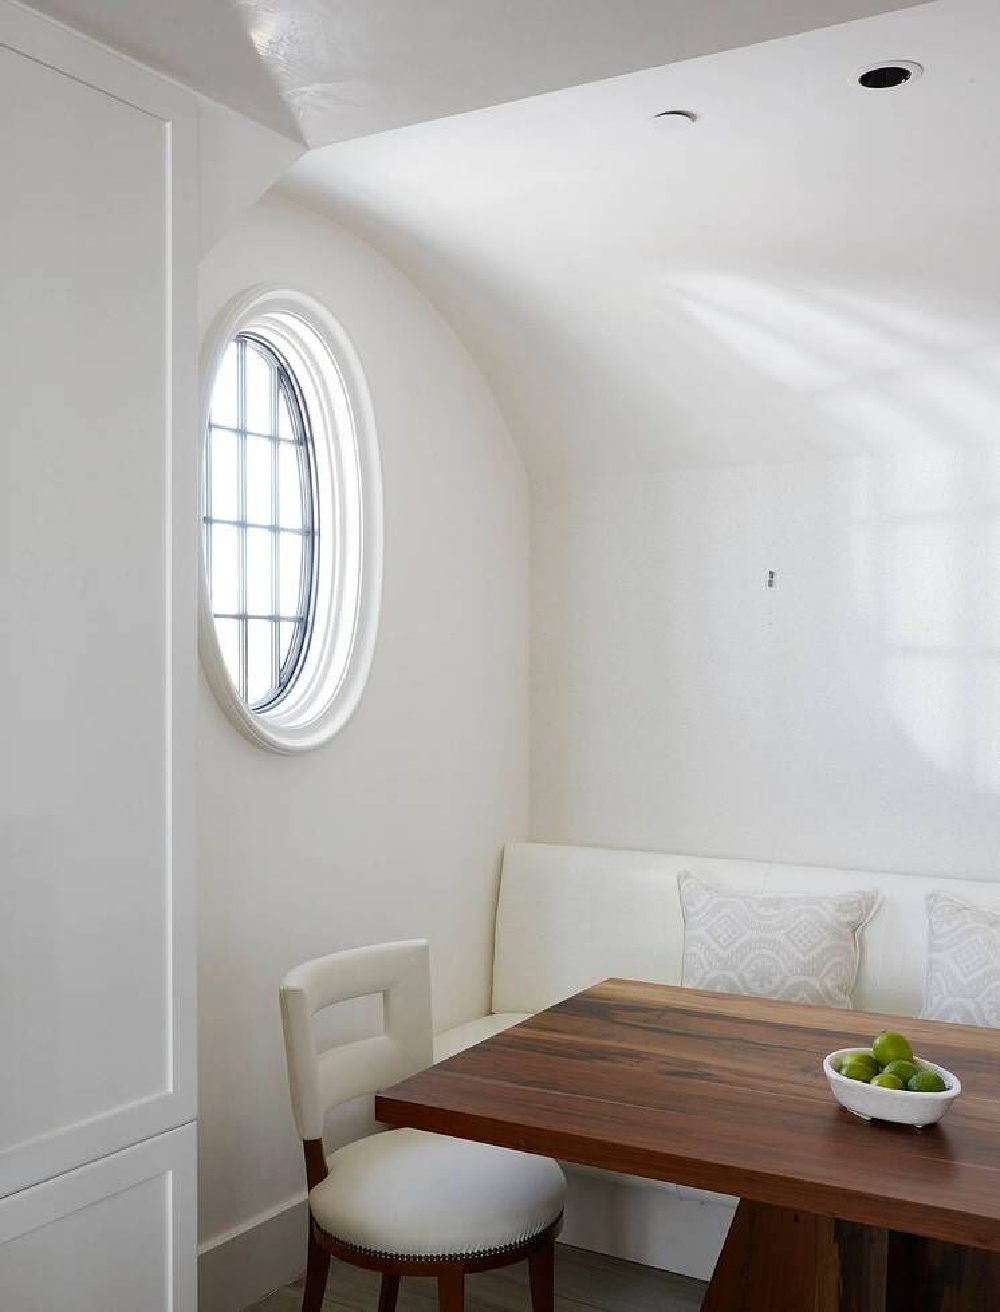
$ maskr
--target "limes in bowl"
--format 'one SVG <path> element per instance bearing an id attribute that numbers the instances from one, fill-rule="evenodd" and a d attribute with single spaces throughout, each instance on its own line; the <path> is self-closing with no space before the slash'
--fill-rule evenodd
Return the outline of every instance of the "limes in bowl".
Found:
<path id="1" fill-rule="evenodd" d="M 844 1048 L 829 1054 L 824 1061 L 824 1068 L 832 1093 L 841 1105 L 864 1120 L 885 1121 L 917 1127 L 927 1126 L 941 1119 L 963 1090 L 959 1078 L 944 1068 L 914 1055 L 912 1046 L 905 1036 L 894 1031 L 883 1031 L 869 1048 Z"/>
<path id="2" fill-rule="evenodd" d="M 848 1049 L 837 1055 L 832 1065 L 836 1073 L 854 1082 L 873 1085 L 879 1088 L 916 1093 L 939 1093 L 947 1091 L 949 1086 L 937 1070 L 915 1059 L 911 1043 L 905 1036 L 895 1031 L 885 1030 L 874 1039 L 870 1049 Z"/>

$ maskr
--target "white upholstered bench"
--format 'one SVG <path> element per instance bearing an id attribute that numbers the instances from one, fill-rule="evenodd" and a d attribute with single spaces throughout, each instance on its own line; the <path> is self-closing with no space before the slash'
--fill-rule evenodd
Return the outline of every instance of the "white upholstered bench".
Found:
<path id="1" fill-rule="evenodd" d="M 681 981 L 683 926 L 676 877 L 685 868 L 723 886 L 749 892 L 826 894 L 873 887 L 882 893 L 882 905 L 864 931 L 855 1005 L 860 1009 L 915 1016 L 921 1005 L 925 943 L 925 894 L 939 887 L 969 901 L 1000 912 L 1000 883 L 761 863 L 748 861 L 533 844 L 510 844 L 505 851 L 496 920 L 491 1014 L 465 1023 L 435 1037 L 435 1059 L 442 1060 L 610 975 L 678 985 Z M 704 1279 L 710 1276 L 737 1200 L 689 1188 L 571 1167 L 564 1242 Z"/>

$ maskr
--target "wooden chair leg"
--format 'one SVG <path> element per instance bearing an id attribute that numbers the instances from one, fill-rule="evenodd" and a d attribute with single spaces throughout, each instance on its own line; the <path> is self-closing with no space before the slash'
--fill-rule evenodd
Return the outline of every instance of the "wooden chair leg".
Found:
<path id="1" fill-rule="evenodd" d="M 378 1312 L 395 1312 L 400 1282 L 400 1277 L 386 1273 L 382 1274 Z"/>
<path id="2" fill-rule="evenodd" d="M 330 1262 L 330 1254 L 319 1245 L 310 1226 L 306 1275 L 301 1312 L 321 1312 L 324 1295 L 328 1277 Z"/>
<path id="3" fill-rule="evenodd" d="M 529 1280 L 533 1312 L 554 1312 L 555 1301 L 554 1286 L 555 1242 L 554 1237 L 529 1257 Z"/>
<path id="4" fill-rule="evenodd" d="M 465 1272 L 461 1267 L 442 1272 L 438 1277 L 439 1312 L 464 1312 L 465 1306 L 464 1283 Z"/>

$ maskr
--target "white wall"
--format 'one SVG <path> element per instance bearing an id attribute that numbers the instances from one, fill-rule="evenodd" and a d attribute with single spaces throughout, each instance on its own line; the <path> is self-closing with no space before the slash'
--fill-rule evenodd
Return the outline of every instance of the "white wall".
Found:
<path id="1" fill-rule="evenodd" d="M 532 507 L 532 836 L 538 839 L 929 873 L 950 872 L 1000 879 L 1000 458 L 994 449 L 940 444 L 906 452 L 836 460 L 609 476 L 534 490 Z"/>
<path id="2" fill-rule="evenodd" d="M 292 169 L 292 186 L 359 225 L 433 296 L 481 362 L 523 454 L 532 484 L 531 830 L 533 838 L 929 872 L 1000 874 L 998 630 L 1000 579 L 997 462 L 1000 449 L 999 194 L 989 162 L 1000 84 L 987 67 L 1000 38 L 1000 9 L 988 0 L 948 0 L 312 152 Z M 891 51 L 923 62 L 926 74 L 897 92 L 862 91 L 856 74 Z M 695 109 L 699 122 L 672 134 L 651 117 L 669 106 Z"/>
<path id="3" fill-rule="evenodd" d="M 303 145 L 268 129 L 225 106 L 202 96 L 198 96 L 199 160 L 200 254 L 204 256 L 305 151 Z"/>
<path id="4" fill-rule="evenodd" d="M 432 943 L 436 1026 L 443 1029 L 486 1010 L 497 867 L 502 841 L 527 829 L 527 486 L 522 466 L 487 387 L 463 348 L 430 305 L 386 260 L 336 226 L 280 198 L 268 197 L 212 252 L 202 265 L 202 330 L 229 297 L 256 282 L 272 281 L 309 291 L 338 315 L 360 353 L 372 392 L 382 452 L 385 493 L 385 580 L 380 634 L 368 688 L 353 719 L 330 746 L 289 759 L 255 749 L 228 724 L 202 678 L 199 725 L 200 997 L 200 1225 L 208 1244 L 300 1193 L 305 1181 L 287 1099 L 277 1000 L 281 974 L 301 960 L 345 946 L 425 934 Z"/>

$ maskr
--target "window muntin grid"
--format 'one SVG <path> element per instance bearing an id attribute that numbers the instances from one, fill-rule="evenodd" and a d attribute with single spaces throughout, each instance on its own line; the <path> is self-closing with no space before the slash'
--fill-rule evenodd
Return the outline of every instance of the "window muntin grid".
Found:
<path id="1" fill-rule="evenodd" d="M 306 407 L 292 371 L 272 345 L 254 333 L 239 333 L 226 348 L 216 376 L 210 408 L 203 488 L 203 514 L 207 576 L 212 615 L 222 656 L 233 684 L 250 710 L 261 713 L 277 705 L 293 686 L 306 657 L 314 617 L 318 528 L 314 454 Z"/>

